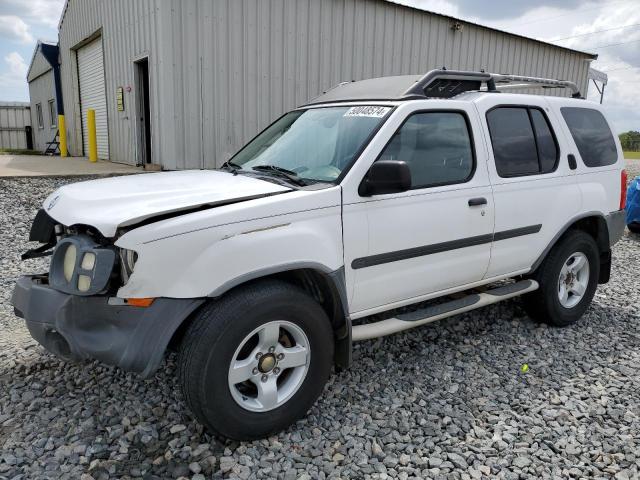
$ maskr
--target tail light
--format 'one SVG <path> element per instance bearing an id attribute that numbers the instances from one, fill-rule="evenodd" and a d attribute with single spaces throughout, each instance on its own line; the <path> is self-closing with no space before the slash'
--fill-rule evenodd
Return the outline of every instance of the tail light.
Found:
<path id="1" fill-rule="evenodd" d="M 620 210 L 624 209 L 626 205 L 627 185 L 627 179 L 628 179 L 626 170 L 623 169 L 621 173 L 621 184 L 620 205 Z"/>

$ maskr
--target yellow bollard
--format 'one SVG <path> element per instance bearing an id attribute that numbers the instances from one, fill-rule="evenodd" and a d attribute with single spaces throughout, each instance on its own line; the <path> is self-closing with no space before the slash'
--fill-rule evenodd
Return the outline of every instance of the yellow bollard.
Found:
<path id="1" fill-rule="evenodd" d="M 95 110 L 90 108 L 87 112 L 87 124 L 88 134 L 89 156 L 89 162 L 97 162 L 98 157 L 97 150 L 96 126 L 95 117 Z"/>
<path id="2" fill-rule="evenodd" d="M 58 116 L 59 142 L 60 154 L 61 157 L 68 157 L 67 143 L 66 132 L 65 119 L 64 115 L 60 114 Z"/>

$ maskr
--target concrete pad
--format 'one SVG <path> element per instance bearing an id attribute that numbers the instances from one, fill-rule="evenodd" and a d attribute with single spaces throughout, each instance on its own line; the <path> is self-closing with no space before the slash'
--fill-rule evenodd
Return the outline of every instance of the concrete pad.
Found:
<path id="1" fill-rule="evenodd" d="M 0 159 L 0 177 L 60 176 L 76 176 L 144 173 L 144 168 L 98 160 L 98 162 L 92 163 L 85 157 L 66 157 L 38 155 L 11 155 L 1 154 Z"/>

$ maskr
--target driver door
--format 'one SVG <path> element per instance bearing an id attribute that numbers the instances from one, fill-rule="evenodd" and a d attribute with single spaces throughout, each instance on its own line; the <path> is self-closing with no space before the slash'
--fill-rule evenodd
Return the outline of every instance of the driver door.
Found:
<path id="1" fill-rule="evenodd" d="M 449 100 L 445 101 L 428 100 L 429 110 L 422 110 L 414 104 L 400 105 L 383 130 L 393 132 L 376 154 L 369 149 L 370 161 L 362 157 L 357 164 L 367 163 L 360 172 L 359 182 L 374 159 L 401 160 L 408 163 L 412 176 L 412 188 L 406 192 L 359 197 L 355 181 L 344 190 L 344 242 L 346 276 L 350 297 L 350 312 L 354 318 L 418 301 L 432 295 L 482 280 L 488 268 L 494 227 L 494 206 L 487 168 L 487 151 L 481 135 L 473 135 L 479 131 L 477 115 L 470 105 Z"/>

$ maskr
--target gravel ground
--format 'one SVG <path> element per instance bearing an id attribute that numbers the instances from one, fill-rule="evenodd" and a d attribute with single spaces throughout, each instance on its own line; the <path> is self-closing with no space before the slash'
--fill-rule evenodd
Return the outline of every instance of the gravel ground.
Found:
<path id="1" fill-rule="evenodd" d="M 94 362 L 68 364 L 58 360 L 32 341 L 21 321 L 13 315 L 9 300 L 13 283 L 19 274 L 46 269 L 46 260 L 19 262 L 32 217 L 45 195 L 68 180 L 56 179 L 0 179 L 0 371 L 0 479 L 63 478 L 240 478 L 436 478 L 453 479 L 498 478 L 640 478 L 640 279 L 640 237 L 627 234 L 615 249 L 612 282 L 599 288 L 592 307 L 577 326 L 558 330 L 534 323 L 524 315 L 514 300 L 405 333 L 356 345 L 353 368 L 333 377 L 308 417 L 280 435 L 250 443 L 222 443 L 206 435 L 186 410 L 175 380 L 175 358 L 171 357 L 153 379 L 142 381 L 135 376 Z M 630 177 L 640 174 L 640 162 L 630 162 Z M 520 367 L 526 363 L 531 369 L 523 374 Z"/>

